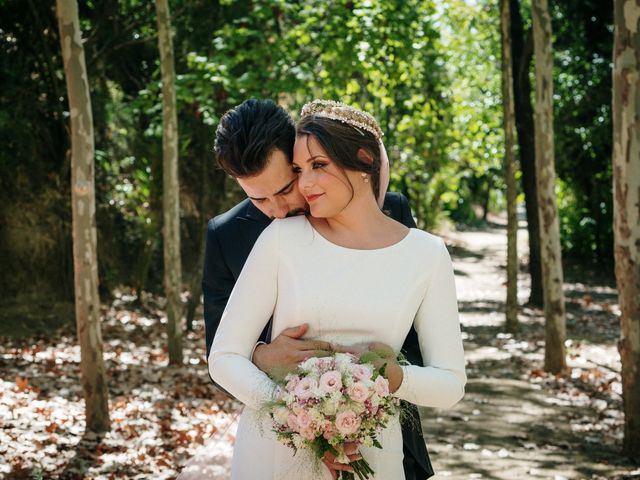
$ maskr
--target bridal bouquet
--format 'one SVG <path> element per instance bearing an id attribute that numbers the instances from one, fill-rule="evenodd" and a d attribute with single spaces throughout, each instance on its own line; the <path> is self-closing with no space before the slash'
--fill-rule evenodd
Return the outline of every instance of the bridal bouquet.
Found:
<path id="1" fill-rule="evenodd" d="M 344 445 L 352 442 L 363 446 L 382 448 L 376 434 L 386 427 L 392 416 L 399 412 L 400 401 L 390 395 L 388 382 L 384 376 L 384 368 L 375 369 L 371 363 L 362 363 L 356 356 L 346 353 L 337 353 L 330 357 L 312 357 L 299 364 L 297 372 L 287 375 L 278 390 L 276 400 L 269 405 L 269 412 L 278 440 L 296 451 L 303 448 L 312 450 L 318 459 L 322 459 L 326 452 L 332 452 L 340 463 L 349 464 L 359 479 L 367 479 L 373 471 L 365 459 L 350 462 L 344 451 Z M 353 472 L 340 471 L 341 479 L 355 479 Z"/>

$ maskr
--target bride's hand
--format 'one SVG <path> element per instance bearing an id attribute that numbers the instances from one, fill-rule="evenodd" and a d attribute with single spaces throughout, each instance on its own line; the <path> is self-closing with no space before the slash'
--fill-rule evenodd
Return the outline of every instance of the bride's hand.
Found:
<path id="1" fill-rule="evenodd" d="M 333 344 L 332 348 L 335 352 L 350 353 L 358 356 L 363 363 L 371 363 L 377 369 L 384 367 L 384 376 L 389 382 L 389 390 L 393 393 L 399 388 L 403 380 L 403 371 L 398 361 L 396 352 L 388 345 L 381 342 L 372 342 L 347 346 Z"/>
<path id="2" fill-rule="evenodd" d="M 354 472 L 353 468 L 348 464 L 344 464 L 337 461 L 337 457 L 328 451 L 327 451 L 321 461 L 326 465 L 330 472 L 333 480 L 337 480 L 338 475 L 338 471 Z M 358 450 L 359 444 L 355 442 L 347 442 L 344 446 L 344 451 L 351 463 L 362 458 Z"/>

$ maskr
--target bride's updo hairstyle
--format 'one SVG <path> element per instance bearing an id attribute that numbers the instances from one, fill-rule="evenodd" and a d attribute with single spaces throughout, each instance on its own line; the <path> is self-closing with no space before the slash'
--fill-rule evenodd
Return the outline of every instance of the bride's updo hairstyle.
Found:
<path id="1" fill-rule="evenodd" d="M 296 129 L 296 136 L 314 136 L 334 163 L 342 169 L 366 173 L 371 177 L 370 185 L 376 198 L 380 188 L 380 168 L 381 164 L 380 149 L 380 140 L 382 136 L 382 131 L 376 121 L 370 114 L 338 102 L 321 100 L 315 100 L 302 107 L 301 116 Z M 365 150 L 374 161 L 370 162 L 365 157 L 358 154 L 361 149 Z"/>

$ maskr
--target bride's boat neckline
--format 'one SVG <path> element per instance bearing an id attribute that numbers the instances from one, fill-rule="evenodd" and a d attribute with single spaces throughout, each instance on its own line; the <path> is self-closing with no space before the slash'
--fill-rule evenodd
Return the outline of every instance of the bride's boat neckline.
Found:
<path id="1" fill-rule="evenodd" d="M 399 246 L 405 242 L 413 233 L 417 229 L 413 228 L 409 228 L 409 230 L 405 236 L 397 242 L 387 246 L 377 248 L 365 249 L 355 248 L 343 246 L 333 242 L 329 240 L 325 237 L 316 229 L 314 227 L 308 219 L 306 220 L 313 233 L 319 237 L 324 243 L 336 248 L 345 250 L 349 251 L 360 252 L 378 252 L 390 250 L 395 248 Z"/>

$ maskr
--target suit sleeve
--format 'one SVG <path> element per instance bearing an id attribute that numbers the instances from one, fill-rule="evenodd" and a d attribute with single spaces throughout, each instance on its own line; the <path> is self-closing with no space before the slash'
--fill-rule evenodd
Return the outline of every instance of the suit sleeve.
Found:
<path id="1" fill-rule="evenodd" d="M 206 237 L 205 257 L 202 282 L 206 339 L 206 353 L 208 357 L 213 339 L 218 328 L 221 317 L 235 283 L 235 279 L 224 259 L 221 248 L 219 236 L 215 219 L 211 219 L 208 225 Z"/>
<path id="2" fill-rule="evenodd" d="M 279 226 L 277 220 L 267 228 L 258 239 L 245 264 L 229 298 L 215 335 L 208 358 L 209 372 L 213 380 L 232 395 L 251 408 L 258 409 L 273 397 L 275 385 L 264 372 L 260 371 L 250 360 L 253 349 L 263 329 L 273 313 L 277 299 L 277 287 L 279 248 Z"/>
<path id="3" fill-rule="evenodd" d="M 440 241 L 436 262 L 437 263 L 414 321 L 425 366 L 410 365 L 402 366 L 404 377 L 401 385 L 395 393 L 397 397 L 417 405 L 442 408 L 449 408 L 454 405 L 463 397 L 466 380 L 464 355 L 458 313 L 453 266 L 444 242 Z"/>

